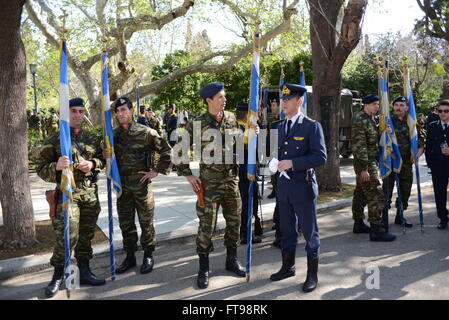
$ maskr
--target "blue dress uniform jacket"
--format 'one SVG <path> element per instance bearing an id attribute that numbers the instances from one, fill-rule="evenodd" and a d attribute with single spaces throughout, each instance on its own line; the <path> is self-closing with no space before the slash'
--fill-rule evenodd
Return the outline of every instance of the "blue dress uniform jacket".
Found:
<path id="1" fill-rule="evenodd" d="M 292 125 L 288 136 L 286 136 L 286 127 L 287 119 L 280 124 L 278 128 L 278 160 L 292 160 L 293 165 L 293 169 L 287 172 L 289 179 L 283 176 L 278 176 L 277 182 L 281 232 L 282 236 L 282 249 L 288 251 L 295 251 L 298 238 L 298 224 L 303 233 L 306 243 L 306 251 L 309 258 L 317 258 L 319 254 L 320 241 L 318 228 L 316 218 L 316 210 L 318 191 L 318 185 L 316 179 L 314 168 L 321 166 L 326 162 L 327 156 L 324 137 L 321 125 L 317 122 L 308 118 L 301 113 L 299 117 Z"/>
<path id="2" fill-rule="evenodd" d="M 431 170 L 434 193 L 437 211 L 438 216 L 442 222 L 448 221 L 448 211 L 446 207 L 448 182 L 449 176 L 449 156 L 444 155 L 441 150 L 441 146 L 444 142 L 449 146 L 449 127 L 445 130 L 443 129 L 442 122 L 439 120 L 428 124 L 425 153 L 427 165 Z"/>

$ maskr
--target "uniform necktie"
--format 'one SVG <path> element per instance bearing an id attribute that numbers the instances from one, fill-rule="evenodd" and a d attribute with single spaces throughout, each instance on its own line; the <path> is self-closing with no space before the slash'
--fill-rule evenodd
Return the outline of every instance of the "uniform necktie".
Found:
<path id="1" fill-rule="evenodd" d="M 445 131 L 448 127 L 448 124 L 446 122 L 444 125 L 444 129 Z"/>
<path id="2" fill-rule="evenodd" d="M 288 136 L 290 132 L 292 122 L 293 121 L 289 119 L 287 122 L 287 134 L 286 135 Z"/>

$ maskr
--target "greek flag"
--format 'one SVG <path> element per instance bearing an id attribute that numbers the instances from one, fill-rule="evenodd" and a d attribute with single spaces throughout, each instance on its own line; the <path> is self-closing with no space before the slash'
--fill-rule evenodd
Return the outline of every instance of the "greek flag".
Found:
<path id="1" fill-rule="evenodd" d="M 413 94 L 410 83 L 410 72 L 408 67 L 406 71 L 405 84 L 404 88 L 406 92 L 405 94 L 408 101 L 409 108 L 407 121 L 408 123 L 410 139 L 411 153 L 411 159 L 412 163 L 417 163 L 418 143 L 418 135 L 416 127 L 417 119 L 414 101 Z"/>
<path id="2" fill-rule="evenodd" d="M 253 59 L 251 75 L 250 107 L 248 117 L 248 121 L 249 125 L 257 125 L 258 115 L 259 87 L 260 83 L 259 74 L 260 46 L 260 35 L 257 31 L 254 37 L 253 55 Z M 248 180 L 255 181 L 256 170 L 257 144 L 257 136 L 255 135 L 253 130 L 249 130 L 248 143 Z"/>
<path id="3" fill-rule="evenodd" d="M 108 179 L 111 179 L 114 189 L 116 193 L 117 197 L 120 197 L 122 190 L 121 181 L 120 177 L 116 158 L 114 152 L 114 141 L 112 123 L 112 116 L 110 106 L 109 90 L 108 79 L 108 61 L 107 52 L 103 50 L 102 63 L 102 106 L 104 114 L 104 146 L 112 156 L 111 158 L 107 160 L 107 168 L 106 172 Z"/>
<path id="4" fill-rule="evenodd" d="M 62 38 L 60 41 L 60 85 L 59 89 L 60 109 L 60 138 L 61 156 L 66 156 L 70 159 L 70 164 L 69 168 L 63 169 L 61 176 L 62 206 L 64 213 L 64 237 L 65 259 L 65 273 L 67 279 L 69 277 L 70 263 L 70 222 L 69 218 L 71 213 L 71 209 L 70 205 L 73 199 L 72 193 L 74 185 L 72 150 L 70 128 L 69 90 L 68 83 L 68 73 L 67 52 L 66 41 Z"/>
<path id="5" fill-rule="evenodd" d="M 284 85 L 285 81 L 285 77 L 283 72 L 282 71 L 279 83 L 279 118 L 280 120 L 284 119 L 283 108 L 282 91 L 282 89 Z"/>
<path id="6" fill-rule="evenodd" d="M 307 92 L 308 91 L 304 92 L 303 97 L 304 98 L 303 101 L 301 108 L 301 112 L 305 115 L 307 115 Z M 300 73 L 300 80 L 299 84 L 305 87 L 305 75 L 303 70 L 301 70 Z"/>
<path id="7" fill-rule="evenodd" d="M 380 73 L 379 79 L 380 93 L 380 128 L 381 132 L 380 145 L 380 153 L 379 166 L 382 179 L 386 178 L 392 171 L 396 172 L 400 172 L 402 163 L 402 161 L 397 143 L 393 125 L 391 120 L 389 108 L 388 89 L 388 82 L 381 71 Z M 392 132 L 388 133 L 388 127 L 390 127 Z M 394 160 L 392 154 L 396 155 Z"/>

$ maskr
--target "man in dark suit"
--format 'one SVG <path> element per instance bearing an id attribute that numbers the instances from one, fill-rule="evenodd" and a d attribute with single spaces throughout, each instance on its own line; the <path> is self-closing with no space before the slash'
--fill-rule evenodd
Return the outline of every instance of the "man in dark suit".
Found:
<path id="1" fill-rule="evenodd" d="M 292 84 L 285 84 L 282 89 L 283 109 L 285 120 L 278 126 L 278 165 L 279 175 L 277 183 L 278 197 L 282 243 L 282 266 L 280 271 L 270 276 L 271 281 L 278 281 L 295 275 L 295 252 L 298 239 L 298 223 L 306 241 L 307 263 L 307 277 L 303 287 L 303 292 L 311 292 L 316 288 L 318 281 L 318 269 L 320 241 L 316 216 L 318 189 L 314 168 L 321 166 L 325 163 L 327 156 L 323 132 L 320 124 L 302 114 L 300 108 L 303 101 L 302 95 L 307 90 L 303 86 Z"/>
<path id="2" fill-rule="evenodd" d="M 438 110 L 440 120 L 428 123 L 428 127 L 425 152 L 426 160 L 428 166 L 431 170 L 434 193 L 438 217 L 441 221 L 438 225 L 438 229 L 446 229 L 448 222 L 448 211 L 446 206 L 447 200 L 447 193 L 449 174 L 449 100 L 443 100 L 439 103 Z"/>

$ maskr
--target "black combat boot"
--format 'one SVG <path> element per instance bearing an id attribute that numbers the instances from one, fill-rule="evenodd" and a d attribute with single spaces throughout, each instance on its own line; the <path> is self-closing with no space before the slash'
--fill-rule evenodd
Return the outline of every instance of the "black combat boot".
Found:
<path id="1" fill-rule="evenodd" d="M 263 229 L 260 218 L 256 216 L 255 218 L 254 229 L 254 235 L 257 236 L 262 236 L 263 234 Z"/>
<path id="2" fill-rule="evenodd" d="M 400 213 L 398 209 L 396 215 L 395 219 L 395 223 L 396 225 L 400 225 L 402 226 L 400 215 Z M 413 226 L 413 224 L 408 222 L 404 217 L 403 220 L 404 218 L 404 223 L 406 228 L 412 228 Z"/>
<path id="3" fill-rule="evenodd" d="M 245 277 L 246 275 L 245 269 L 241 266 L 237 259 L 237 248 L 233 247 L 227 247 L 227 251 L 226 264 L 225 266 L 228 271 L 234 272 L 237 276 L 241 277 Z"/>
<path id="4" fill-rule="evenodd" d="M 135 253 L 133 252 L 128 252 L 126 257 L 125 259 L 120 266 L 116 269 L 116 273 L 119 274 L 126 272 L 129 269 L 135 266 L 136 266 L 136 260 Z"/>
<path id="5" fill-rule="evenodd" d="M 385 232 L 383 228 L 382 227 L 378 225 L 375 225 L 371 227 L 371 231 L 369 237 L 370 237 L 370 241 L 374 241 L 389 242 L 394 241 L 396 238 L 396 236 L 392 234 Z"/>
<path id="6" fill-rule="evenodd" d="M 153 269 L 154 263 L 154 259 L 152 255 L 153 250 L 148 250 L 144 252 L 144 256 L 142 264 L 140 271 L 141 274 L 146 274 L 150 273 Z"/>
<path id="7" fill-rule="evenodd" d="M 55 267 L 54 272 L 52 279 L 48 285 L 45 290 L 45 294 L 47 298 L 50 298 L 56 295 L 56 294 L 59 290 L 64 278 L 64 268 L 62 267 Z"/>
<path id="8" fill-rule="evenodd" d="M 285 279 L 289 277 L 295 276 L 295 251 L 292 251 L 282 250 L 282 265 L 280 270 L 276 273 L 271 275 L 270 278 L 271 281 L 279 281 Z"/>
<path id="9" fill-rule="evenodd" d="M 209 259 L 208 254 L 199 254 L 199 269 L 197 279 L 197 284 L 200 289 L 204 289 L 208 287 L 209 281 Z"/>
<path id="10" fill-rule="evenodd" d="M 302 288 L 305 293 L 313 291 L 316 287 L 318 282 L 318 278 L 317 276 L 318 270 L 319 258 L 313 258 L 307 257 L 307 276 Z"/>
<path id="11" fill-rule="evenodd" d="M 91 272 L 89 264 L 89 260 L 85 259 L 78 259 L 77 262 L 80 273 L 80 284 L 85 284 L 95 286 L 100 286 L 105 284 L 106 283 L 105 279 L 97 278 L 97 276 Z"/>
<path id="12" fill-rule="evenodd" d="M 273 189 L 271 193 L 269 193 L 271 194 L 267 196 L 268 199 L 272 199 L 276 197 L 276 193 L 274 189 Z"/>
<path id="13" fill-rule="evenodd" d="M 355 220 L 353 228 L 353 233 L 356 234 L 366 233 L 370 233 L 370 227 L 365 224 L 363 220 Z"/>

